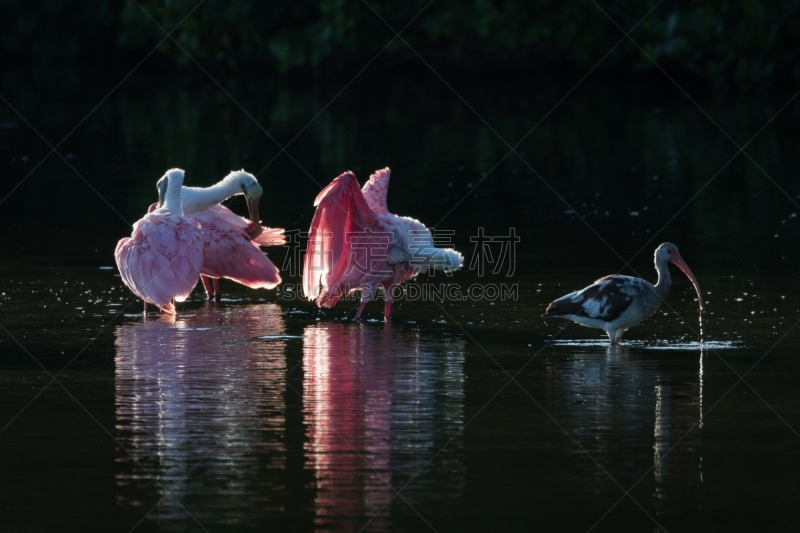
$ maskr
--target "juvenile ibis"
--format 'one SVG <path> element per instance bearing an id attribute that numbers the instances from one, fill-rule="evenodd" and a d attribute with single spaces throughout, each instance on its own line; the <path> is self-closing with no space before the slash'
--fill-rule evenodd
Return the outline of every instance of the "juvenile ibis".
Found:
<path id="1" fill-rule="evenodd" d="M 687 275 L 693 284 L 698 296 L 699 306 L 703 308 L 702 295 L 697 280 L 689 267 L 682 258 L 676 246 L 670 243 L 663 243 L 655 250 L 655 264 L 658 275 L 658 282 L 654 285 L 642 279 L 619 275 L 609 275 L 598 280 L 590 286 L 562 297 L 551 303 L 543 316 L 566 318 L 585 326 L 605 330 L 612 345 L 618 344 L 621 337 L 628 328 L 637 325 L 657 311 L 669 292 L 671 280 L 667 263 L 673 263 Z"/>

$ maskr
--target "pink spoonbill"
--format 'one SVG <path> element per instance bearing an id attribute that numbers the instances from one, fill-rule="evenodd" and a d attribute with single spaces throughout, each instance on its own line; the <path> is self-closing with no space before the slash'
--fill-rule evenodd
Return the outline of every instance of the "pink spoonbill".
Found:
<path id="1" fill-rule="evenodd" d="M 655 250 L 655 263 L 659 281 L 654 285 L 642 279 L 619 275 L 612 275 L 604 277 L 582 290 L 571 293 L 556 300 L 549 305 L 544 316 L 566 318 L 585 326 L 605 330 L 609 337 L 611 345 L 617 344 L 625 331 L 629 328 L 638 324 L 656 312 L 668 294 L 672 282 L 667 263 L 672 263 L 682 270 L 690 279 L 697 293 L 700 308 L 703 308 L 702 295 L 697 280 L 689 267 L 682 258 L 676 246 L 670 243 L 663 243 Z"/>
<path id="2" fill-rule="evenodd" d="M 360 320 L 366 304 L 375 296 L 378 287 L 383 288 L 385 301 L 384 318 L 388 320 L 391 316 L 392 291 L 394 287 L 430 270 L 453 271 L 463 266 L 463 256 L 453 249 L 435 248 L 432 233 L 418 220 L 389 213 L 387 205 L 387 194 L 390 177 L 389 167 L 375 172 L 361 190 L 355 175 L 349 171 L 342 174 L 320 192 L 315 201 L 316 211 L 311 224 L 303 274 L 303 286 L 307 299 L 316 301 L 319 307 L 333 307 L 341 297 L 361 289 L 361 302 L 355 318 Z"/>
<path id="3" fill-rule="evenodd" d="M 259 217 L 259 203 L 264 190 L 253 175 L 242 170 L 232 172 L 215 185 L 208 187 L 181 187 L 181 198 L 184 215 L 200 224 L 204 247 L 204 256 L 201 277 L 209 299 L 221 297 L 218 278 L 226 278 L 254 289 L 262 288 L 271 289 L 277 286 L 281 281 L 278 268 L 269 260 L 259 247 L 264 246 L 283 245 L 285 241 L 283 229 L 261 227 Z M 250 222 L 219 203 L 239 193 L 246 197 Z M 152 209 L 163 204 L 167 184 L 163 179 L 158 183 L 159 195 L 159 204 L 153 204 Z"/>
<path id="4" fill-rule="evenodd" d="M 172 169 L 167 172 L 162 180 L 166 183 L 163 205 L 146 215 L 134 224 L 132 237 L 119 240 L 114 255 L 123 281 L 133 293 L 144 300 L 144 309 L 146 314 L 148 301 L 170 314 L 175 314 L 175 307 L 171 300 L 182 302 L 188 297 L 197 282 L 203 262 L 203 241 L 198 223 L 183 216 L 181 206 L 181 189 L 184 177 L 184 170 Z"/>

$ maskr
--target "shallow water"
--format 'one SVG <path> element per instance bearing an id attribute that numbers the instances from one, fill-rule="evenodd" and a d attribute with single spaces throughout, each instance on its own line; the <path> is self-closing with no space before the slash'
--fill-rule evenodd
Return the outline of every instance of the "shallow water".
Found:
<path id="1" fill-rule="evenodd" d="M 648 349 L 677 350 L 695 351 L 702 352 L 712 350 L 724 350 L 740 348 L 744 347 L 741 342 L 731 341 L 704 341 L 684 342 L 676 341 L 673 339 L 655 339 L 652 341 L 642 341 L 636 340 L 623 342 L 626 347 L 638 347 Z M 568 340 L 556 339 L 551 341 L 553 346 L 588 347 L 586 346 L 599 347 L 604 347 L 609 346 L 608 339 L 572 339 Z"/>
<path id="2" fill-rule="evenodd" d="M 0 462 L 4 530 L 224 531 L 476 531 L 520 529 L 618 531 L 790 530 L 797 521 L 800 410 L 797 326 L 800 302 L 793 288 L 798 258 L 797 205 L 740 155 L 683 210 L 679 210 L 737 150 L 707 118 L 672 92 L 628 90 L 589 80 L 522 143 L 518 151 L 565 200 L 565 204 L 520 160 L 510 156 L 470 191 L 509 149 L 438 81 L 357 82 L 301 134 L 286 157 L 240 109 L 205 81 L 197 87 L 135 75 L 62 146 L 65 157 L 105 200 L 101 199 L 64 161 L 52 156 L 0 206 L 7 242 L 0 263 Z M 260 178 L 268 193 L 260 206 L 265 225 L 307 230 L 317 188 L 349 167 L 363 180 L 379 165 L 393 167 L 390 209 L 455 232 L 452 243 L 471 260 L 479 226 L 489 235 L 507 235 L 512 226 L 520 237 L 513 272 L 466 268 L 450 278 L 423 278 L 417 283 L 517 284 L 516 300 L 399 301 L 390 324 L 383 323 L 381 303 L 368 305 L 365 323 L 352 323 L 356 301 L 319 311 L 287 288 L 300 280 L 289 264 L 282 291 L 246 291 L 223 281 L 224 301 L 208 305 L 198 289 L 173 318 L 152 313 L 146 318 L 113 269 L 113 246 L 154 199 L 155 181 L 168 166 L 184 166 L 191 184 L 207 185 L 232 168 L 260 169 L 278 156 Z M 677 243 L 705 293 L 702 335 L 694 289 L 675 268 L 668 304 L 610 348 L 603 332 L 540 316 L 549 301 L 633 262 L 624 273 L 655 279 L 651 255 L 658 242 Z M 331 80 L 314 90 L 256 84 L 230 89 L 241 105 L 283 144 L 296 135 L 348 80 Z M 66 82 L 59 86 L 5 75 L 20 111 L 57 143 L 104 94 L 104 88 Z M 556 85 L 535 94 L 500 81 L 458 85 L 463 95 L 513 145 L 570 89 Z M 787 109 L 749 145 L 748 152 L 793 199 L 800 193 L 791 124 L 799 117 L 796 105 Z M 0 123 L 18 123 L 0 130 L 4 196 L 35 167 L 47 148 L 10 110 L 3 108 Z M 702 103 L 739 143 L 750 138 L 783 103 Z M 269 250 L 276 264 L 285 265 L 290 249 Z M 31 96 L 30 83 L 47 103 Z"/>

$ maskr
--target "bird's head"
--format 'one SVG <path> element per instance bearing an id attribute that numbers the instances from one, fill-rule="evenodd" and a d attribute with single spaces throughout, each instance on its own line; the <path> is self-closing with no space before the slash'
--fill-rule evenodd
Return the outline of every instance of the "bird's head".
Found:
<path id="1" fill-rule="evenodd" d="M 255 239 L 262 230 L 260 223 L 259 212 L 260 199 L 263 194 L 263 189 L 254 176 L 243 170 L 231 172 L 226 178 L 226 180 L 233 180 L 241 189 L 242 193 L 246 199 L 250 219 L 253 224 L 253 228 L 250 232 L 250 237 Z"/>
<path id="2" fill-rule="evenodd" d="M 655 256 L 656 264 L 670 262 L 674 264 L 684 272 L 691 281 L 697 293 L 699 303 L 701 310 L 703 307 L 703 301 L 698 282 L 696 278 L 689 267 L 683 259 L 678 249 L 674 244 L 668 243 L 663 243 L 656 249 Z"/>
<path id="3" fill-rule="evenodd" d="M 260 199 L 263 194 L 263 189 L 255 177 L 255 176 L 243 170 L 232 171 L 224 178 L 223 183 L 228 183 L 234 189 L 239 189 L 240 192 L 230 191 L 234 194 L 243 194 L 246 198 Z"/>
<path id="4" fill-rule="evenodd" d="M 165 200 L 169 181 L 167 175 L 165 175 L 157 181 L 158 201 L 157 207 L 159 208 L 163 207 Z"/>

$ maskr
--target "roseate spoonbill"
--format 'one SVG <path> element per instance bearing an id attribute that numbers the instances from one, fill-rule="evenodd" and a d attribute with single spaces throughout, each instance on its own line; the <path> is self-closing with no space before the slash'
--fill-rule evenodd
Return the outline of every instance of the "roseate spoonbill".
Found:
<path id="1" fill-rule="evenodd" d="M 165 199 L 162 206 L 147 214 L 134 224 L 132 237 L 119 240 L 116 248 L 115 257 L 123 282 L 139 297 L 144 300 L 144 309 L 146 314 L 148 301 L 169 313 L 176 314 L 172 299 L 179 302 L 184 301 L 196 285 L 203 263 L 203 241 L 198 223 L 183 216 L 181 206 L 181 189 L 184 177 L 184 170 L 172 169 L 165 174 Z"/>
<path id="2" fill-rule="evenodd" d="M 420 222 L 411 218 L 394 215 L 388 211 L 386 198 L 390 176 L 389 167 L 375 172 L 361 190 L 354 174 L 349 171 L 342 174 L 320 192 L 315 201 L 316 211 L 311 224 L 304 268 L 303 281 L 304 292 L 309 300 L 316 299 L 318 307 L 333 307 L 341 297 L 361 289 L 361 303 L 355 318 L 360 319 L 366 305 L 374 296 L 379 286 L 383 288 L 385 300 L 384 318 L 391 318 L 392 288 L 430 269 L 449 271 L 462 267 L 463 256 L 455 250 L 434 247 L 432 233 Z"/>
<path id="3" fill-rule="evenodd" d="M 265 228 L 260 225 L 259 214 L 259 203 L 264 191 L 254 176 L 242 170 L 229 173 L 223 180 L 210 187 L 182 187 L 181 194 L 184 215 L 200 223 L 204 244 L 204 261 L 200 277 L 206 290 L 209 299 L 221 297 L 218 278 L 226 278 L 251 288 L 261 288 L 272 289 L 282 281 L 278 269 L 258 247 L 285 244 L 284 230 L 279 228 Z M 251 221 L 237 215 L 219 203 L 237 194 L 244 194 Z M 158 183 L 159 203 L 151 206 L 162 205 L 167 183 L 163 179 Z"/>
<path id="4" fill-rule="evenodd" d="M 655 263 L 658 274 L 658 282 L 654 285 L 642 279 L 619 275 L 606 276 L 580 291 L 573 292 L 556 300 L 549 305 L 544 316 L 566 318 L 585 326 L 606 330 L 612 345 L 618 344 L 621 337 L 627 329 L 638 324 L 654 313 L 660 306 L 669 292 L 671 281 L 668 265 L 669 261 L 679 267 L 690 279 L 697 293 L 700 308 L 703 308 L 702 295 L 697 280 L 689 267 L 682 258 L 676 246 L 670 243 L 663 243 L 655 250 Z"/>

